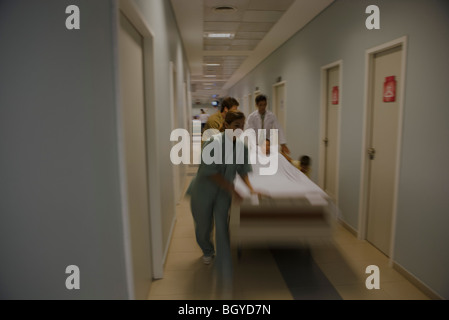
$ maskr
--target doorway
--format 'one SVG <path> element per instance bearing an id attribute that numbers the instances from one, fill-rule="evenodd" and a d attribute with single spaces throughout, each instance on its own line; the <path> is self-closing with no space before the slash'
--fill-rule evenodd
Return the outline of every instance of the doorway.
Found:
<path id="1" fill-rule="evenodd" d="M 319 179 L 320 186 L 332 199 L 338 205 L 338 186 L 339 176 L 338 172 L 339 164 L 340 119 L 342 102 L 342 60 L 323 67 L 322 68 L 322 105 L 321 136 L 320 150 Z"/>
<path id="2" fill-rule="evenodd" d="M 152 272 L 150 228 L 149 191 L 148 179 L 145 105 L 144 56 L 144 38 L 126 16 L 120 11 L 118 34 L 120 79 L 121 105 L 120 111 L 122 120 L 124 161 L 126 176 L 126 191 L 129 225 L 134 295 L 136 299 L 146 299 L 152 280 Z"/>
<path id="3" fill-rule="evenodd" d="M 363 188 L 363 210 L 362 229 L 364 238 L 387 256 L 392 258 L 394 243 L 394 227 L 396 212 L 397 189 L 399 169 L 402 123 L 403 97 L 405 70 L 405 37 L 385 45 L 367 51 L 367 103 L 366 116 L 364 157 Z"/>
<path id="4" fill-rule="evenodd" d="M 174 62 L 170 62 L 169 79 L 170 77 L 170 94 L 171 100 L 170 104 L 171 116 L 171 129 L 172 131 L 181 127 L 178 124 L 183 123 L 179 116 L 178 99 L 177 73 L 176 68 Z M 181 188 L 182 174 L 180 166 L 172 164 L 173 182 L 173 187 L 175 202 L 175 206 L 180 203 L 181 197 Z"/>
<path id="5" fill-rule="evenodd" d="M 286 120 L 286 83 L 284 80 L 283 82 L 277 83 L 273 86 L 273 112 L 275 115 L 278 121 L 279 125 L 284 131 L 285 137 L 287 133 Z"/>

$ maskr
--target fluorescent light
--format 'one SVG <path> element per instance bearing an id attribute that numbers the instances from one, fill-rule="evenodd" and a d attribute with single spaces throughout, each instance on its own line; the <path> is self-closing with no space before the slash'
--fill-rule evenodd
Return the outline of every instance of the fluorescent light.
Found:
<path id="1" fill-rule="evenodd" d="M 215 78 L 218 76 L 214 75 L 206 75 L 203 77 L 208 78 Z"/>
<path id="2" fill-rule="evenodd" d="M 206 64 L 206 66 L 221 66 L 221 64 L 220 64 L 208 63 L 210 64 Z"/>
<path id="3" fill-rule="evenodd" d="M 210 86 L 214 85 L 214 83 L 203 83 L 204 86 Z"/>
<path id="4" fill-rule="evenodd" d="M 210 38 L 221 39 L 230 39 L 234 38 L 234 34 L 230 33 L 206 33 L 206 37 Z"/>
<path id="5" fill-rule="evenodd" d="M 228 33 L 217 33 L 213 34 L 208 34 L 208 37 L 211 38 L 231 38 L 232 36 L 232 34 Z"/>

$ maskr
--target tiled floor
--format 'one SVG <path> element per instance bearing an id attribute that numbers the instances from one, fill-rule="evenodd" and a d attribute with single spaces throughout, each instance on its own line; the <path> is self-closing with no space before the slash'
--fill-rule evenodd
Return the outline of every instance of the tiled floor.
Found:
<path id="1" fill-rule="evenodd" d="M 164 279 L 154 281 L 149 293 L 149 300 L 207 300 L 214 299 L 259 300 L 325 299 L 363 300 L 367 299 L 396 300 L 426 300 L 430 299 L 395 270 L 388 266 L 388 258 L 367 242 L 358 240 L 342 226 L 336 225 L 333 239 L 284 251 L 252 248 L 243 250 L 241 259 L 235 258 L 234 284 L 232 295 L 223 296 L 216 285 L 213 265 L 204 265 L 201 260 L 202 254 L 195 240 L 193 220 L 191 214 L 188 199 L 184 199 L 177 207 L 177 219 L 165 266 Z M 365 285 L 365 280 L 369 275 L 364 273 L 367 265 L 377 265 L 380 270 L 380 290 L 368 290 Z M 304 261 L 297 266 L 288 265 L 289 257 L 293 260 Z M 195 168 L 189 168 L 192 173 Z"/>

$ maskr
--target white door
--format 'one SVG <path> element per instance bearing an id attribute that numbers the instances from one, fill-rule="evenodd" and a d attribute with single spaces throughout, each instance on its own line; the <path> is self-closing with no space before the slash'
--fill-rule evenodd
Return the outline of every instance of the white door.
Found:
<path id="1" fill-rule="evenodd" d="M 384 102 L 384 84 L 387 77 L 394 76 L 397 82 L 396 93 L 400 91 L 402 84 L 401 74 L 402 58 L 402 46 L 398 46 L 374 55 L 371 79 L 371 94 L 370 113 L 371 131 L 369 149 L 370 159 L 369 163 L 368 198 L 367 227 L 367 240 L 388 256 L 390 256 L 390 251 L 395 182 L 398 145 L 399 109 L 399 99 L 393 102 Z"/>
<path id="2" fill-rule="evenodd" d="M 286 101 L 285 92 L 285 83 L 281 83 L 274 86 L 273 108 L 273 112 L 276 116 L 278 120 L 280 126 L 284 131 L 285 135 L 286 133 L 286 120 L 285 99 Z"/>
<path id="3" fill-rule="evenodd" d="M 335 202 L 337 199 L 337 190 L 338 186 L 337 177 L 338 170 L 337 166 L 338 162 L 338 142 L 339 120 L 341 94 L 340 77 L 340 66 L 336 66 L 327 70 L 326 108 L 325 115 L 325 137 L 323 142 L 325 150 L 324 157 L 325 161 L 324 170 L 324 185 L 323 189 Z"/>
<path id="4" fill-rule="evenodd" d="M 131 232 L 131 245 L 135 295 L 135 299 L 146 299 L 151 285 L 152 277 L 149 209 L 147 171 L 146 126 L 145 122 L 144 75 L 143 71 L 144 63 L 143 38 L 125 16 L 120 12 L 119 48 L 122 102 L 122 115 L 123 121 L 128 203 L 130 234 Z"/>

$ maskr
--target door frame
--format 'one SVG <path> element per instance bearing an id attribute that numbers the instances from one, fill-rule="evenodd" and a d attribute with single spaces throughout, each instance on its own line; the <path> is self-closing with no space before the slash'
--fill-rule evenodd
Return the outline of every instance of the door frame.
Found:
<path id="1" fill-rule="evenodd" d="M 179 119 L 176 115 L 178 114 L 179 108 L 178 104 L 180 100 L 179 94 L 178 81 L 178 72 L 174 61 L 170 61 L 169 66 L 169 80 L 170 108 L 171 126 L 171 130 L 178 129 Z M 173 183 L 174 197 L 174 209 L 179 204 L 182 199 L 181 191 L 182 177 L 181 179 L 182 174 L 180 166 L 172 164 Z"/>
<path id="2" fill-rule="evenodd" d="M 282 130 L 283 130 L 285 139 L 287 140 L 287 81 L 282 81 L 272 85 L 272 100 L 271 104 L 272 104 L 271 110 L 275 115 Z M 279 119 L 276 113 L 277 111 L 276 98 L 277 100 L 276 92 L 277 88 L 281 86 L 284 86 L 284 115 L 283 119 Z"/>
<path id="3" fill-rule="evenodd" d="M 403 122 L 404 99 L 406 83 L 407 49 L 407 35 L 366 50 L 365 53 L 365 82 L 364 105 L 363 132 L 361 161 L 362 159 L 361 174 L 359 212 L 359 220 L 358 227 L 359 233 L 358 238 L 365 241 L 367 234 L 367 222 L 368 208 L 369 186 L 369 170 L 370 166 L 367 152 L 372 136 L 372 124 L 371 120 L 372 114 L 372 103 L 373 89 L 372 76 L 374 64 L 374 56 L 377 54 L 395 47 L 402 46 L 401 67 L 401 73 L 402 85 L 397 93 L 399 101 L 399 110 L 397 148 L 397 157 L 395 167 L 395 176 L 393 200 L 391 237 L 390 250 L 390 258 L 389 262 L 390 266 L 393 264 L 396 227 L 397 209 L 397 202 L 399 182 L 400 170 Z"/>
<path id="4" fill-rule="evenodd" d="M 124 14 L 143 37 L 144 61 L 144 87 L 146 135 L 147 159 L 147 174 L 150 228 L 152 275 L 154 279 L 163 278 L 162 224 L 159 188 L 159 177 L 157 157 L 147 151 L 157 149 L 156 131 L 155 102 L 154 97 L 155 90 L 154 85 L 155 81 L 154 72 L 154 33 L 148 25 L 133 1 L 119 0 L 113 0 L 112 7 L 113 52 L 114 56 L 115 81 L 117 125 L 118 135 L 118 149 L 120 184 L 120 194 L 122 206 L 122 213 L 124 248 L 126 274 L 129 299 L 135 299 L 134 291 L 130 234 L 127 188 L 123 119 L 121 113 L 121 85 L 118 35 L 120 24 L 120 13 Z"/>
<path id="5" fill-rule="evenodd" d="M 336 141 L 336 147 L 337 151 L 336 160 L 336 177 L 335 204 L 338 205 L 339 193 L 339 167 L 340 159 L 341 125 L 341 117 L 343 105 L 344 92 L 343 87 L 343 61 L 341 59 L 321 67 L 321 94 L 320 117 L 320 127 L 319 150 L 318 175 L 318 185 L 324 189 L 325 181 L 325 168 L 326 164 L 325 161 L 326 149 L 323 143 L 326 135 L 327 119 L 326 115 L 327 111 L 328 87 L 327 89 L 328 79 L 328 70 L 339 66 L 339 106 L 340 106 L 337 119 L 338 119 L 338 127 Z"/>

